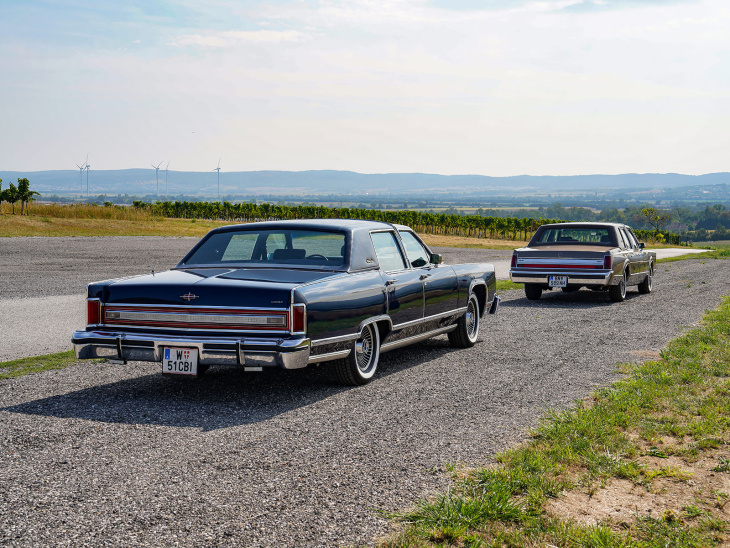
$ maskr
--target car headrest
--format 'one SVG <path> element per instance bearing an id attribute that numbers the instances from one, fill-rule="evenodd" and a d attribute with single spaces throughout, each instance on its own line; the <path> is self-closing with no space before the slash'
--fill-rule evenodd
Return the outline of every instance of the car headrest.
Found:
<path id="1" fill-rule="evenodd" d="M 305 258 L 306 250 L 302 249 L 276 249 L 273 253 L 272 258 L 275 260 L 300 259 Z"/>

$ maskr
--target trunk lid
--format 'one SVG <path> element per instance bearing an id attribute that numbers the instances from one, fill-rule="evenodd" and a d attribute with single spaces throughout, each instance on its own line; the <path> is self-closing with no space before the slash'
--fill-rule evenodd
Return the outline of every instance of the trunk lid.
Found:
<path id="1" fill-rule="evenodd" d="M 284 308 L 289 307 L 291 291 L 296 286 L 340 273 L 284 269 L 179 269 L 118 280 L 104 286 L 102 301 L 107 304 L 174 305 L 190 306 L 265 308 Z"/>

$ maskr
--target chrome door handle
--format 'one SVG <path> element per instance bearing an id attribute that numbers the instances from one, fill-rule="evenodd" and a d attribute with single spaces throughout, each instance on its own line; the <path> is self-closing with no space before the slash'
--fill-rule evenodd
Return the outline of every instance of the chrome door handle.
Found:
<path id="1" fill-rule="evenodd" d="M 396 279 L 388 279 L 387 281 L 386 279 L 385 285 L 388 286 L 395 284 L 398 280 Z"/>
<path id="2" fill-rule="evenodd" d="M 431 274 L 423 274 L 420 276 L 420 280 L 423 280 L 431 276 Z"/>

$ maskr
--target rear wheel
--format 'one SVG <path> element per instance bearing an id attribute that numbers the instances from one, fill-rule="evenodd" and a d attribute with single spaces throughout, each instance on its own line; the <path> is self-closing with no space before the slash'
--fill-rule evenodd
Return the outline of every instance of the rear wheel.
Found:
<path id="1" fill-rule="evenodd" d="M 652 262 L 649 266 L 649 270 L 645 279 L 638 285 L 638 289 L 639 293 L 644 294 L 648 294 L 652 292 L 653 286 L 653 271 L 654 267 Z"/>
<path id="2" fill-rule="evenodd" d="M 612 302 L 621 302 L 625 300 L 626 296 L 626 282 L 627 276 L 625 270 L 618 284 L 609 286 L 609 295 Z"/>
<path id="3" fill-rule="evenodd" d="M 542 288 L 538 284 L 530 283 L 525 283 L 524 288 L 527 299 L 532 300 L 539 300 L 542 292 Z"/>
<path id="4" fill-rule="evenodd" d="M 364 326 L 348 357 L 332 363 L 333 380 L 338 383 L 350 386 L 357 386 L 367 384 L 373 377 L 377 369 L 379 358 L 379 332 L 376 324 L 372 323 Z"/>
<path id="5" fill-rule="evenodd" d="M 472 347 L 476 342 L 478 337 L 480 324 L 480 315 L 479 304 L 476 295 L 470 294 L 467 306 L 467 310 L 463 316 L 458 320 L 456 329 L 448 333 L 448 337 L 451 345 L 455 347 L 464 348 Z"/>

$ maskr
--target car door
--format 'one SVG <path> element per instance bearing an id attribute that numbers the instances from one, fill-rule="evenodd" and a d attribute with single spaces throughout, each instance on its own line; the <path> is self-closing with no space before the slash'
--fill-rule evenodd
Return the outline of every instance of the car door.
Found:
<path id="1" fill-rule="evenodd" d="M 407 259 L 413 269 L 419 272 L 419 278 L 423 281 L 424 289 L 424 316 L 425 320 L 456 310 L 458 302 L 458 285 L 456 275 L 452 268 L 445 266 L 440 267 L 430 262 L 431 254 L 416 235 L 409 231 L 400 231 L 401 238 L 406 249 Z"/>
<path id="2" fill-rule="evenodd" d="M 646 273 L 649 271 L 650 257 L 650 253 L 639 243 L 638 239 L 631 228 L 626 227 L 626 231 L 628 235 L 632 240 L 634 246 L 635 252 L 639 258 L 639 261 L 641 265 L 641 272 Z"/>
<path id="3" fill-rule="evenodd" d="M 388 313 L 393 324 L 395 338 L 406 328 L 410 332 L 418 332 L 423 321 L 424 301 L 423 282 L 420 277 L 421 272 L 408 267 L 394 231 L 390 230 L 371 232 L 371 237 L 384 281 L 387 298 Z"/>
<path id="4" fill-rule="evenodd" d="M 633 283 L 639 277 L 643 274 L 643 267 L 641 257 L 641 251 L 638 247 L 638 242 L 637 244 L 624 227 L 620 227 L 619 232 L 623 241 L 622 251 L 624 252 L 629 264 L 628 268 L 629 274 L 629 283 Z"/>

